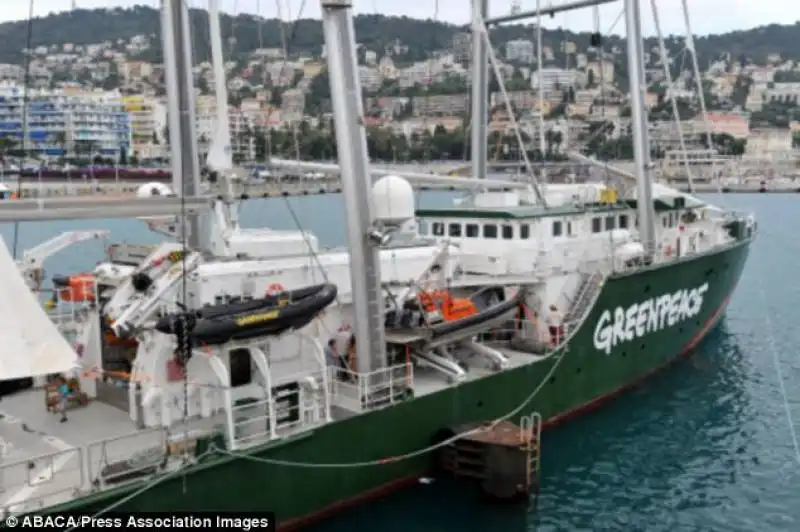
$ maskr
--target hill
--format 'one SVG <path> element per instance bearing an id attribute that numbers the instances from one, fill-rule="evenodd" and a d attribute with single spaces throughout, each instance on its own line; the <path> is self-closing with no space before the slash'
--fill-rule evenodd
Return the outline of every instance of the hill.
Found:
<path id="1" fill-rule="evenodd" d="M 138 6 L 128 9 L 80 9 L 33 19 L 30 47 L 60 45 L 65 43 L 89 44 L 130 38 L 141 34 L 154 36 L 155 47 L 144 52 L 144 60 L 160 61 L 160 20 L 158 11 L 149 7 Z M 354 19 L 358 41 L 366 48 L 380 53 L 398 40 L 409 47 L 404 59 L 411 61 L 423 59 L 433 50 L 450 48 L 454 34 L 465 29 L 455 25 L 437 21 L 375 15 L 360 15 Z M 761 63 L 771 54 L 778 54 L 785 59 L 800 59 L 800 21 L 790 25 L 770 25 L 750 30 L 700 37 L 696 43 L 702 66 L 713 59 L 725 56 L 742 61 Z M 233 55 L 242 55 L 258 48 L 280 47 L 281 34 L 279 20 L 267 20 L 250 15 L 229 16 L 225 14 L 222 19 L 223 37 L 235 37 Z M 27 46 L 28 26 L 27 20 L 0 24 L 0 63 L 22 63 L 22 49 Z M 294 29 L 290 52 L 319 54 L 324 43 L 320 20 L 300 19 Z M 192 9 L 191 16 L 197 58 L 202 61 L 209 56 L 207 12 Z M 558 52 L 561 42 L 568 40 L 575 42 L 581 51 L 589 46 L 590 34 L 557 29 L 545 32 L 544 41 Z M 510 25 L 493 30 L 492 39 L 498 45 L 513 39 L 532 39 L 533 25 Z M 609 46 L 625 44 L 623 39 L 610 35 L 606 40 Z M 680 40 L 671 40 L 672 48 L 679 46 Z M 657 44 L 655 39 L 648 39 L 648 46 Z"/>

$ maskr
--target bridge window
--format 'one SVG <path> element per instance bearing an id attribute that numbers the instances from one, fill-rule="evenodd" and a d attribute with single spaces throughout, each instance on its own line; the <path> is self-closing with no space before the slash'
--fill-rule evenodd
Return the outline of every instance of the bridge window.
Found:
<path id="1" fill-rule="evenodd" d="M 502 235 L 503 239 L 513 239 L 514 237 L 514 227 L 511 225 L 503 225 L 502 228 Z"/>
<path id="2" fill-rule="evenodd" d="M 435 236 L 443 236 L 444 234 L 444 224 L 440 222 L 434 222 L 432 225 L 432 234 Z"/>
<path id="3" fill-rule="evenodd" d="M 600 233 L 602 230 L 602 223 L 600 218 L 596 217 L 592 219 L 592 232 L 595 233 Z"/>
<path id="4" fill-rule="evenodd" d="M 497 226 L 493 224 L 487 224 L 483 226 L 483 237 L 489 239 L 496 239 L 498 235 Z"/>
<path id="5" fill-rule="evenodd" d="M 609 216 L 605 218 L 605 229 L 608 231 L 613 230 L 615 229 L 616 217 L 614 216 Z"/>
<path id="6" fill-rule="evenodd" d="M 567 221 L 566 228 L 566 232 L 568 236 L 571 236 L 573 233 L 572 225 L 571 221 Z"/>
<path id="7" fill-rule="evenodd" d="M 629 220 L 628 221 L 628 216 L 629 215 L 623 214 L 619 216 L 619 228 L 622 229 L 627 229 Z"/>
<path id="8" fill-rule="evenodd" d="M 522 224 L 520 227 L 520 238 L 523 239 L 528 239 L 530 235 L 530 226 L 527 224 Z"/>
<path id="9" fill-rule="evenodd" d="M 552 233 L 554 237 L 558 237 L 562 235 L 563 230 L 562 223 L 561 221 L 553 221 L 552 228 Z"/>
<path id="10" fill-rule="evenodd" d="M 466 224 L 466 236 L 470 238 L 475 238 L 479 237 L 480 232 L 479 230 L 479 226 L 476 224 Z"/>
<path id="11" fill-rule="evenodd" d="M 450 223 L 448 229 L 448 233 L 450 237 L 461 237 L 462 231 L 462 225 L 459 223 Z"/>

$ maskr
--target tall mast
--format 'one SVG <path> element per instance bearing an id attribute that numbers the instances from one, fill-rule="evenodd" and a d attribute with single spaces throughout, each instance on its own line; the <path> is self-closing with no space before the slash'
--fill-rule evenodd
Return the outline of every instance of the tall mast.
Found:
<path id="1" fill-rule="evenodd" d="M 488 0 L 472 0 L 472 19 L 471 34 L 472 38 L 471 91 L 471 152 L 472 174 L 474 178 L 487 178 L 488 153 L 487 134 L 489 67 L 487 45 L 482 32 L 484 22 L 488 17 Z"/>
<path id="2" fill-rule="evenodd" d="M 215 89 L 215 100 L 216 122 L 207 157 L 206 164 L 210 169 L 223 173 L 219 177 L 226 181 L 229 204 L 228 210 L 232 227 L 238 227 L 238 207 L 232 202 L 235 196 L 231 175 L 224 175 L 225 172 L 230 172 L 233 167 L 230 130 L 228 107 L 228 96 L 222 44 L 219 7 L 219 0 L 209 0 L 209 32 Z"/>
<path id="3" fill-rule="evenodd" d="M 179 0 L 162 0 L 162 35 L 168 103 L 168 118 L 172 159 L 173 189 L 184 197 L 194 197 L 200 193 L 200 177 L 196 138 L 195 107 L 190 27 L 188 9 L 185 3 Z M 194 249 L 205 249 L 205 244 L 199 216 L 195 214 L 187 214 L 188 245 Z"/>
<path id="4" fill-rule="evenodd" d="M 652 256 L 656 246 L 655 227 L 653 217 L 652 178 L 652 166 L 650 162 L 649 145 L 644 99 L 645 82 L 644 73 L 643 46 L 639 0 L 625 0 L 625 17 L 627 38 L 628 74 L 630 85 L 630 95 L 635 171 L 637 182 L 637 210 L 639 222 L 639 231 L 642 243 L 648 257 Z"/>
<path id="5" fill-rule="evenodd" d="M 371 179 L 363 116 L 362 94 L 358 70 L 351 0 L 321 0 L 329 77 L 341 179 L 345 206 L 354 312 L 353 323 L 358 354 L 357 363 L 359 373 L 367 373 L 386 367 L 384 323 L 384 303 L 380 274 L 380 265 L 371 209 Z"/>

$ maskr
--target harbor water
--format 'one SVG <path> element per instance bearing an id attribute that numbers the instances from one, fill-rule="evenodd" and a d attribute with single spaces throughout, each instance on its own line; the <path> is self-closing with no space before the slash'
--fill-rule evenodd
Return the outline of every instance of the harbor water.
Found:
<path id="1" fill-rule="evenodd" d="M 333 517 L 311 528 L 315 532 L 401 532 L 495 531 L 500 532 L 593 530 L 771 532 L 800 530 L 800 452 L 793 437 L 790 416 L 800 425 L 800 326 L 800 240 L 796 235 L 800 214 L 795 195 L 709 195 L 708 200 L 736 209 L 756 212 L 761 233 L 751 252 L 749 262 L 724 320 L 688 359 L 683 360 L 601 410 L 546 433 L 543 439 L 543 478 L 538 510 L 531 505 L 499 506 L 483 501 L 475 491 L 447 479 L 436 479 Z M 318 236 L 323 246 L 342 245 L 345 237 L 344 216 L 339 196 L 252 200 L 243 208 L 243 225 L 293 230 L 298 223 Z M 139 222 L 128 220 L 25 223 L 18 227 L 17 252 L 70 229 L 109 228 L 112 240 L 154 243 L 162 239 Z M 95 243 L 83 243 L 61 253 L 46 264 L 48 274 L 86 270 L 102 258 L 102 247 Z M 431 192 L 420 196 L 422 206 L 444 206 L 449 194 Z M 3 225 L 0 231 L 8 246 L 13 247 L 14 227 Z"/>

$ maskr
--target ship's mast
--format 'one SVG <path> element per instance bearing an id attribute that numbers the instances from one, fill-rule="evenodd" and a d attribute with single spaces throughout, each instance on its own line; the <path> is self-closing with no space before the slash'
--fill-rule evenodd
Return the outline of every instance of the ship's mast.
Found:
<path id="1" fill-rule="evenodd" d="M 628 74 L 630 89 L 631 118 L 637 189 L 637 208 L 639 223 L 639 232 L 642 244 L 648 257 L 653 255 L 656 243 L 652 189 L 652 165 L 650 161 L 649 141 L 644 101 L 645 81 L 644 73 L 643 44 L 639 0 L 624 0 L 625 17 L 627 38 Z"/>
<path id="2" fill-rule="evenodd" d="M 192 65 L 192 52 L 188 8 L 185 3 L 179 0 L 162 0 L 162 39 L 164 52 L 165 78 L 167 90 L 168 113 L 173 181 L 173 187 L 176 192 L 184 197 L 192 197 L 198 195 L 200 188 L 199 162 L 196 141 L 195 104 Z M 205 234 L 200 222 L 201 218 L 195 214 L 188 214 L 185 226 L 188 232 L 187 239 L 189 247 L 196 249 L 206 249 Z"/>
<path id="3" fill-rule="evenodd" d="M 371 177 L 363 118 L 362 95 L 358 71 L 351 0 L 321 0 L 324 34 L 341 179 L 345 208 L 354 312 L 353 323 L 358 354 L 357 358 L 358 372 L 364 374 L 378 370 L 386 366 L 384 323 L 384 300 L 382 292 L 378 252 L 381 236 L 374 228 L 371 210 Z"/>
<path id="4" fill-rule="evenodd" d="M 235 194 L 230 173 L 233 168 L 228 107 L 228 96 L 225 71 L 219 8 L 219 0 L 209 0 L 209 33 L 215 89 L 216 126 L 212 136 L 212 141 L 206 161 L 207 165 L 212 169 L 221 173 L 219 178 L 225 180 L 228 197 L 227 209 L 232 228 L 238 228 L 238 208 L 234 201 Z"/>
<path id="5" fill-rule="evenodd" d="M 472 174 L 474 178 L 482 179 L 487 177 L 488 153 L 488 142 L 487 138 L 489 67 L 487 42 L 483 35 L 483 25 L 488 16 L 488 0 L 472 0 L 472 15 L 471 36 L 472 40 L 471 87 L 471 154 Z"/>

